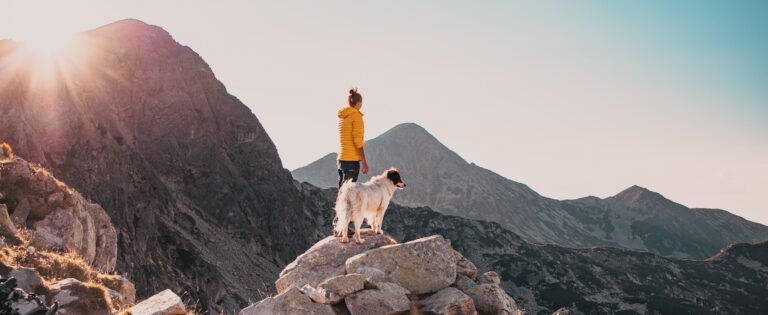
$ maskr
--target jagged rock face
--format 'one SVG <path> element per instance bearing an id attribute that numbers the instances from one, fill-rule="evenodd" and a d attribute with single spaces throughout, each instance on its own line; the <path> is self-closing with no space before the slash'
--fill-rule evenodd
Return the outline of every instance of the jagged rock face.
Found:
<path id="1" fill-rule="evenodd" d="M 17 156 L 13 159 L 0 162 L 0 202 L 3 214 L 8 213 L 14 225 L 25 228 L 28 232 L 33 245 L 41 249 L 75 251 L 87 262 L 102 272 L 110 272 L 115 269 L 117 254 L 117 235 L 106 212 L 98 205 L 90 202 L 55 178 L 45 169 L 31 164 Z"/>
<path id="2" fill-rule="evenodd" d="M 633 187 L 612 198 L 602 199 L 591 197 L 575 200 L 559 201 L 541 196 L 524 184 L 515 182 L 465 160 L 442 144 L 417 124 L 407 123 L 395 127 L 378 137 L 366 142 L 366 155 L 373 175 L 391 166 L 397 167 L 409 187 L 393 197 L 393 202 L 410 207 L 428 206 L 441 213 L 500 223 L 530 242 L 550 243 L 572 247 L 607 245 L 651 251 L 666 256 L 703 259 L 712 255 L 719 249 L 733 242 L 756 242 L 768 239 L 768 227 L 751 222 L 722 210 L 689 209 L 666 199 L 660 195 L 638 187 Z M 294 178 L 324 188 L 337 186 L 337 175 L 335 169 L 336 154 L 329 154 L 315 162 L 293 171 Z M 360 180 L 367 180 L 368 176 L 363 176 Z"/>
<path id="3" fill-rule="evenodd" d="M 177 292 L 191 292 L 190 300 L 200 300 L 200 309 L 216 313 L 241 307 L 249 300 L 261 299 L 257 292 L 269 290 L 281 267 L 323 236 L 315 227 L 327 225 L 308 215 L 288 171 L 283 169 L 274 145 L 253 113 L 225 89 L 205 62 L 194 51 L 176 42 L 162 29 L 133 20 L 126 20 L 84 33 L 79 47 L 89 47 L 88 57 L 68 61 L 50 81 L 40 85 L 35 77 L 34 61 L 23 54 L 20 44 L 4 41 L 0 47 L 0 138 L 11 144 L 17 154 L 46 167 L 55 175 L 107 210 L 119 236 L 118 270 L 127 273 L 136 284 L 139 297 L 145 297 L 160 289 L 170 288 Z"/>

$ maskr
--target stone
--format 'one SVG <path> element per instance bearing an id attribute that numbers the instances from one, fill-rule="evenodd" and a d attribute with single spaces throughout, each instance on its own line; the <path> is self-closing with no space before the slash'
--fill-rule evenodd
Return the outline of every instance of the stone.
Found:
<path id="1" fill-rule="evenodd" d="M 22 267 L 11 271 L 7 276 L 16 278 L 18 287 L 26 292 L 36 292 L 38 288 L 42 287 L 44 283 L 43 279 L 37 271 L 31 268 Z"/>
<path id="2" fill-rule="evenodd" d="M 8 210 L 6 204 L 0 204 L 0 235 L 10 238 L 16 237 L 17 230 L 12 221 L 8 213 Z"/>
<path id="3" fill-rule="evenodd" d="M 485 283 L 463 290 L 462 291 L 472 299 L 478 312 L 481 314 L 499 315 L 514 314 L 523 314 L 523 313 L 516 303 L 502 288 L 495 284 Z"/>
<path id="4" fill-rule="evenodd" d="M 367 315 L 380 314 L 384 315 L 395 314 L 402 314 L 410 310 L 410 302 L 407 295 L 411 293 L 408 290 L 396 284 L 390 283 L 379 283 L 376 289 L 364 290 L 347 296 L 344 300 L 347 307 L 351 315 Z"/>
<path id="5" fill-rule="evenodd" d="M 476 279 L 478 271 L 476 266 L 471 261 L 466 258 L 459 252 L 454 250 L 454 256 L 457 262 L 456 267 L 457 274 L 461 274 L 465 275 L 471 279 Z"/>
<path id="6" fill-rule="evenodd" d="M 108 293 L 103 287 L 85 283 L 73 278 L 68 278 L 59 281 L 51 285 L 49 291 L 50 301 L 58 301 L 60 308 L 57 314 L 78 314 L 101 315 L 108 315 L 113 313 Z"/>
<path id="7" fill-rule="evenodd" d="M 424 314 L 443 315 L 476 315 L 477 313 L 473 300 L 468 296 L 456 288 L 449 287 L 444 289 L 443 289 L 419 302 L 419 308 Z"/>
<path id="8" fill-rule="evenodd" d="M 349 243 L 341 243 L 339 238 L 332 236 L 327 237 L 317 243 L 284 268 L 275 284 L 278 293 L 282 293 L 292 286 L 299 288 L 308 285 L 315 287 L 326 279 L 346 274 L 345 262 L 351 257 L 371 249 L 397 243 L 394 239 L 387 235 L 379 234 L 381 235 L 369 236 L 363 244 Z"/>
<path id="9" fill-rule="evenodd" d="M 130 315 L 183 315 L 187 313 L 186 308 L 180 297 L 171 290 L 167 289 L 139 303 L 130 308 Z"/>
<path id="10" fill-rule="evenodd" d="M 500 276 L 494 271 L 489 271 L 484 273 L 479 277 L 478 282 L 482 284 L 486 283 L 495 284 L 500 284 L 501 280 Z"/>
<path id="11" fill-rule="evenodd" d="M 363 290 L 367 281 L 367 277 L 361 274 L 347 274 L 330 278 L 319 284 L 309 295 L 312 300 L 318 303 L 327 304 L 335 304 L 344 299 L 347 295 Z"/>
<path id="12" fill-rule="evenodd" d="M 459 289 L 463 291 L 464 290 L 477 286 L 477 283 L 465 275 L 461 274 L 458 274 L 456 279 L 453 285 L 452 286 Z"/>
<path id="13" fill-rule="evenodd" d="M 422 294 L 437 291 L 453 284 L 456 278 L 456 262 L 449 242 L 439 235 L 435 235 L 400 244 L 386 246 L 368 251 L 350 258 L 346 262 L 347 273 L 364 273 L 367 268 L 374 268 L 383 271 L 391 281 L 397 283 L 415 294 Z"/>
<path id="14" fill-rule="evenodd" d="M 14 224 L 21 227 L 25 227 L 27 220 L 29 214 L 31 210 L 30 202 L 25 198 L 21 198 L 12 215 L 11 214 L 11 218 Z"/>
<path id="15" fill-rule="evenodd" d="M 295 287 L 290 287 L 282 293 L 276 296 L 267 298 L 240 311 L 237 315 L 280 315 L 303 314 L 331 315 L 335 315 L 333 308 L 329 305 L 325 304 L 314 303 L 309 297 L 303 294 Z M 133 315 L 138 315 L 134 313 Z"/>
<path id="16" fill-rule="evenodd" d="M 104 285 L 115 293 L 118 298 L 112 300 L 122 305 L 132 305 L 135 303 L 136 291 L 134 284 L 126 278 L 122 276 L 118 275 L 101 275 L 100 280 Z"/>
<path id="17" fill-rule="evenodd" d="M 64 198 L 64 193 L 61 191 L 57 191 L 48 196 L 47 202 L 50 204 L 59 203 L 63 202 Z"/>

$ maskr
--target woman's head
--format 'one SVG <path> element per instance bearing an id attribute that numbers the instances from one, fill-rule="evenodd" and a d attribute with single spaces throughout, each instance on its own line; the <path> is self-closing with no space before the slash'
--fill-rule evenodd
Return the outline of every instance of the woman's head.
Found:
<path id="1" fill-rule="evenodd" d="M 354 107 L 358 109 L 362 106 L 362 95 L 357 92 L 357 88 L 353 88 L 349 91 L 349 95 L 348 100 L 349 106 Z"/>

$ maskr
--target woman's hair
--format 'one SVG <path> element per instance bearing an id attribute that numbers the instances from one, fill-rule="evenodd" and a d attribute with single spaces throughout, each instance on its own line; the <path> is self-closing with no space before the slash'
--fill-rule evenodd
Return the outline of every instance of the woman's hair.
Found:
<path id="1" fill-rule="evenodd" d="M 362 101 L 362 95 L 357 92 L 357 88 L 351 88 L 349 92 L 348 102 L 351 107 L 355 106 L 358 103 Z"/>

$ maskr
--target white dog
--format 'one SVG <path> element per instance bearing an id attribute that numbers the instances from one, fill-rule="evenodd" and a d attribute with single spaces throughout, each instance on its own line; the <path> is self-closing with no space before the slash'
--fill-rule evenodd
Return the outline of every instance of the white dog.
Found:
<path id="1" fill-rule="evenodd" d="M 382 233 L 382 225 L 383 217 L 395 190 L 405 188 L 406 184 L 403 182 L 399 173 L 395 168 L 391 168 L 382 174 L 374 177 L 365 183 L 357 183 L 350 181 L 345 181 L 340 189 L 336 202 L 335 210 L 338 220 L 334 228 L 334 235 L 342 237 L 341 242 L 345 243 L 349 241 L 348 236 L 348 227 L 350 222 L 354 222 L 355 232 L 354 238 L 357 243 L 363 243 L 360 232 L 363 219 L 366 219 L 375 234 Z"/>

